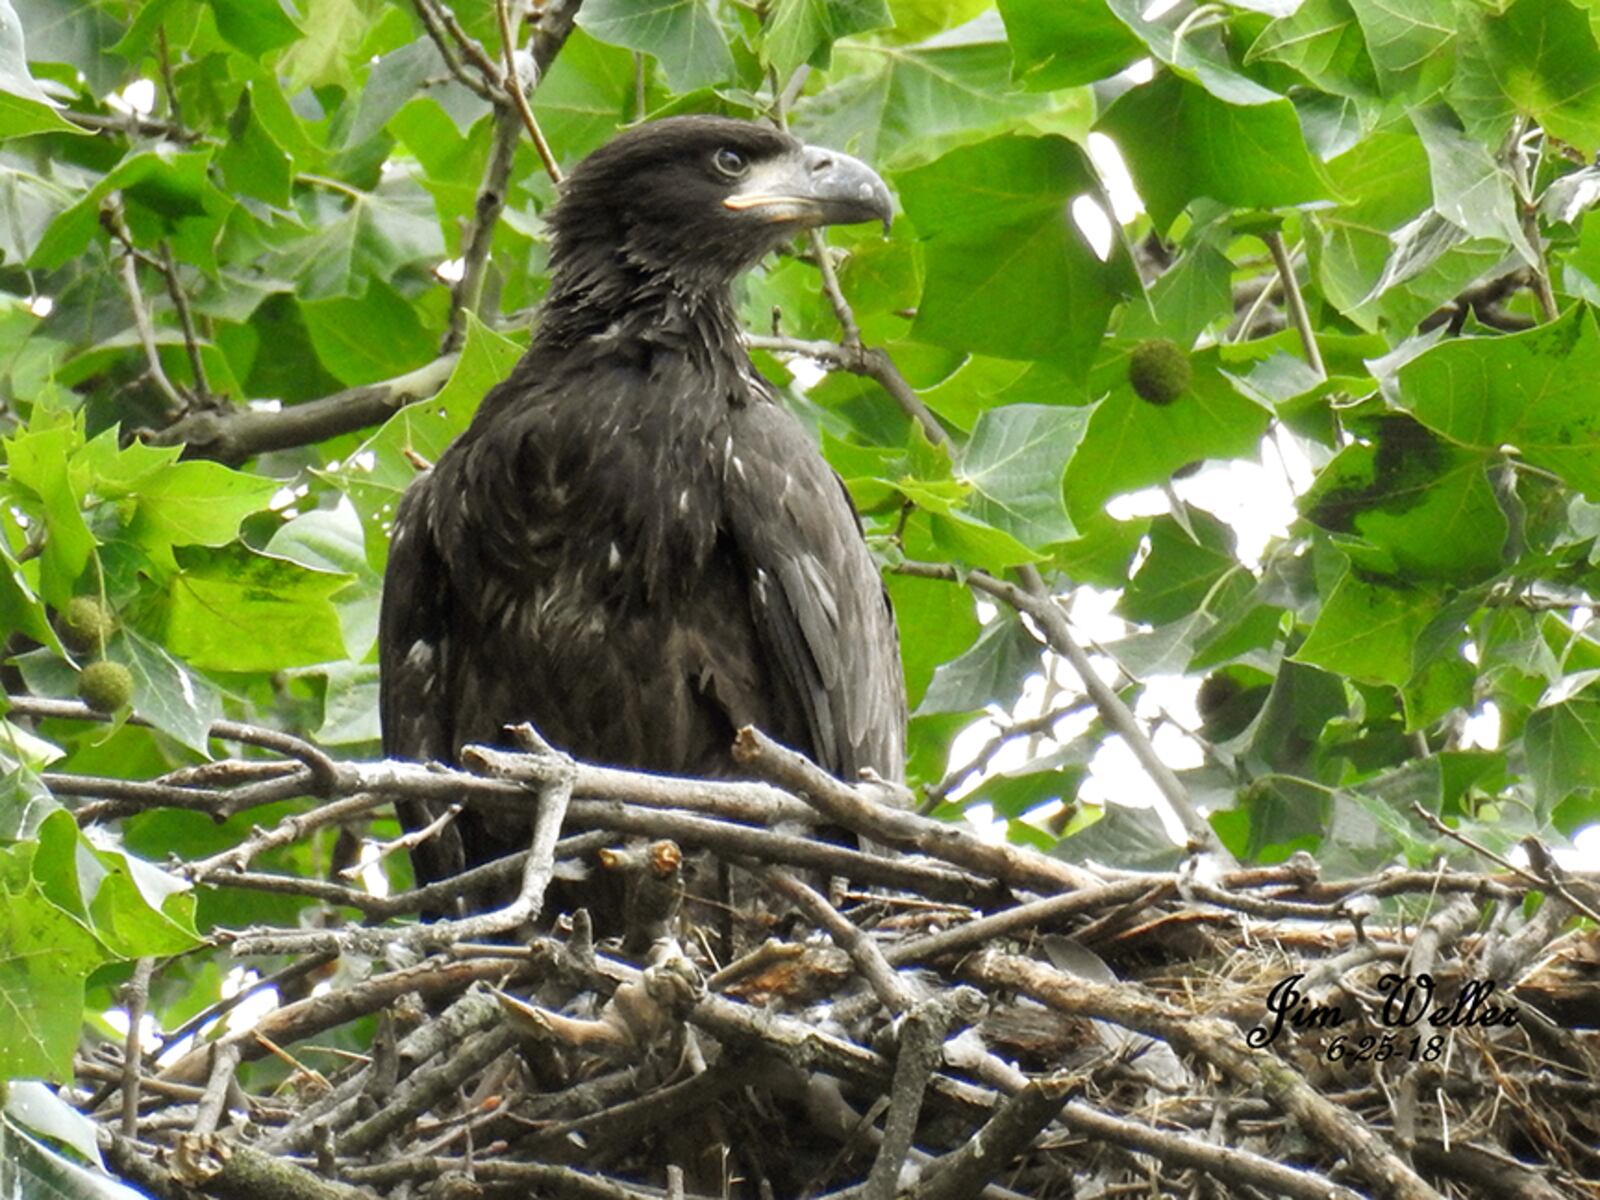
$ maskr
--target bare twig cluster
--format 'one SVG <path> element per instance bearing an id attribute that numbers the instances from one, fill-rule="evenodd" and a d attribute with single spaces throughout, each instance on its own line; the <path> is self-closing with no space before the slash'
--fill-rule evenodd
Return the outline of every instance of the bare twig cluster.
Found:
<path id="1" fill-rule="evenodd" d="M 95 1114 L 114 1167 L 157 1196 L 539 1195 L 624 1198 L 670 1195 L 1054 1196 L 1139 1182 L 1167 1193 L 1290 1197 L 1596 1196 L 1595 1099 L 1600 1097 L 1593 995 L 1554 965 L 1582 952 L 1554 896 L 1543 921 L 1517 923 L 1529 878 L 1435 870 L 1328 882 L 1307 857 L 1254 870 L 1132 873 L 1066 862 L 906 812 L 897 789 L 872 779 L 843 783 L 750 729 L 736 743 L 750 782 L 672 779 L 575 763 L 523 734 L 524 750 L 475 749 L 465 771 L 396 762 L 340 762 L 283 733 L 223 722 L 213 733 L 253 754 L 140 784 L 75 775 L 49 781 L 90 823 L 173 803 L 226 817 L 270 794 L 304 796 L 298 811 L 212 858 L 171 864 L 199 886 L 287 892 L 318 902 L 296 928 L 212 929 L 214 952 L 271 973 L 279 1005 L 247 1022 L 230 999 L 177 1029 L 83 1049 L 76 1100 Z M 394 895 L 258 869 L 267 849 L 354 824 L 394 798 L 422 795 L 490 809 L 528 829 L 528 850 L 456 879 Z M 177 962 L 142 963 L 124 997 L 131 1013 Z M 354 1022 L 377 1018 L 377 1037 L 361 1057 L 329 1056 Z M 505 902 L 485 912 L 449 915 L 448 897 L 495 890 Z M 93 716 L 77 705 L 17 698 L 11 715 Z M 876 852 L 818 839 L 817 827 L 848 831 Z M 1475 1007 L 1471 980 L 1493 977 L 1498 989 Z M 1566 878 L 1565 889 L 1591 898 L 1593 881 Z M 1411 988 L 1397 1023 L 1396 986 Z"/>

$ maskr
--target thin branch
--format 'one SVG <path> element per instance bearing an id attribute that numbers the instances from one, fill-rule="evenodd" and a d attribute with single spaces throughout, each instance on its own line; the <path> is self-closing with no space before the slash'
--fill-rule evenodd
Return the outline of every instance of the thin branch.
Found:
<path id="1" fill-rule="evenodd" d="M 875 994 L 890 1012 L 898 1014 L 909 1010 L 916 1003 L 916 995 L 889 963 L 875 942 L 841 914 L 821 894 L 786 872 L 769 866 L 761 871 L 762 876 L 780 893 L 790 899 L 850 957 Z"/>
<path id="2" fill-rule="evenodd" d="M 262 976 L 242 987 L 235 994 L 220 999 L 165 1035 L 162 1041 L 163 1048 L 177 1044 L 223 1016 L 253 995 L 268 988 L 280 988 L 315 972 L 334 961 L 334 955 L 313 955 L 304 957 L 274 973 Z"/>
<path id="3" fill-rule="evenodd" d="M 1539 206 L 1535 193 L 1540 163 L 1548 140 L 1548 131 L 1529 130 L 1530 123 L 1525 116 L 1514 122 L 1510 135 L 1509 155 L 1516 185 L 1516 201 L 1521 211 L 1522 229 L 1534 258 L 1531 271 L 1534 296 L 1538 304 L 1542 321 L 1547 323 L 1556 319 L 1560 311 L 1552 286 L 1549 262 L 1539 224 Z M 1531 140 L 1537 140 L 1539 149 L 1530 155 L 1528 147 Z"/>
<path id="4" fill-rule="evenodd" d="M 1307 361 L 1320 378 L 1327 378 L 1327 372 L 1292 261 L 1279 230 L 1273 230 L 1263 235 L 1271 254 L 1282 285 L 1291 320 L 1298 332 Z"/>
<path id="5" fill-rule="evenodd" d="M 739 730 L 734 747 L 734 760 L 759 775 L 799 793 L 830 821 L 889 845 L 915 849 L 971 871 L 1035 890 L 1053 892 L 1095 887 L 1099 881 L 1087 871 L 1024 847 L 986 842 L 974 832 L 912 813 L 885 801 L 882 783 L 853 788 L 830 776 L 805 757 L 782 746 L 751 727 Z"/>
<path id="6" fill-rule="evenodd" d="M 1413 814 L 1441 834 L 1455 841 L 1527 882 L 1532 888 L 1548 891 L 1556 895 L 1592 921 L 1600 923 L 1600 912 L 1576 896 L 1552 872 L 1542 877 L 1517 865 L 1510 860 L 1448 825 L 1418 802 L 1412 801 Z"/>
<path id="7" fill-rule="evenodd" d="M 1350 1169 L 1369 1183 L 1376 1195 L 1393 1200 L 1443 1200 L 1382 1139 L 1353 1113 L 1320 1093 L 1297 1071 L 1268 1050 L 1252 1052 L 1241 1048 L 1237 1026 L 1216 1017 L 1200 1016 L 1152 996 L 1131 984 L 1108 985 L 1068 976 L 1033 960 L 990 950 L 962 961 L 960 974 L 984 986 L 1012 988 L 1068 1015 L 1096 1017 L 1167 1042 L 1176 1050 L 1201 1056 L 1246 1088 L 1260 1090 L 1297 1121 L 1306 1134 L 1347 1160 Z"/>
<path id="8" fill-rule="evenodd" d="M 1059 722 L 1084 711 L 1087 705 L 1080 702 L 1057 708 L 1052 708 L 1034 717 L 1008 721 L 998 727 L 996 731 L 974 755 L 959 767 L 952 767 L 938 783 L 928 790 L 924 811 L 943 802 L 969 779 L 983 772 L 998 753 L 1016 738 L 1023 737 L 1034 739 L 1044 734 L 1049 734 Z"/>
<path id="9" fill-rule="evenodd" d="M 840 325 L 843 346 L 857 348 L 861 346 L 860 330 L 849 304 L 844 296 L 836 274 L 829 248 L 822 230 L 813 228 L 809 233 L 809 243 L 821 277 L 823 291 L 831 306 Z"/>
<path id="10" fill-rule="evenodd" d="M 457 354 L 448 353 L 412 371 L 383 382 L 349 388 L 326 397 L 268 412 L 245 407 L 195 411 L 163 429 L 146 433 L 146 440 L 156 445 L 184 445 L 194 455 L 234 465 L 259 454 L 313 444 L 383 422 L 407 404 L 433 396 L 447 381 L 456 364 Z"/>
<path id="11" fill-rule="evenodd" d="M 167 115 L 172 124 L 181 130 L 183 126 L 183 117 L 173 68 L 169 41 L 164 21 L 157 27 L 157 60 L 162 82 L 163 90 L 167 105 Z"/>
<path id="12" fill-rule="evenodd" d="M 1078 674 L 1084 688 L 1109 728 L 1121 735 L 1184 826 L 1192 841 L 1215 853 L 1224 853 L 1213 831 L 1196 810 L 1186 788 L 1160 756 L 1138 720 L 1116 692 L 1101 680 L 1084 650 L 1076 642 L 1064 611 L 1049 593 L 1040 575 L 1031 565 L 1018 568 L 1019 584 L 1013 584 L 979 571 L 960 571 L 949 563 L 902 562 L 893 568 L 896 572 L 920 578 L 944 579 L 967 585 L 1003 601 L 1037 622 L 1050 648 L 1061 654 Z"/>
<path id="13" fill-rule="evenodd" d="M 1361 1200 L 1363 1195 L 1320 1176 L 1272 1161 L 1243 1147 L 1215 1145 L 1199 1137 L 1154 1129 L 1147 1125 L 1115 1117 L 1083 1102 L 1071 1102 L 1058 1112 L 1061 1122 L 1087 1138 L 1151 1155 L 1165 1164 L 1196 1169 L 1209 1178 L 1297 1200 Z"/>
<path id="14" fill-rule="evenodd" d="M 461 248 L 463 272 L 453 291 L 450 325 L 442 345 L 442 352 L 449 353 L 459 349 L 465 339 L 468 314 L 480 314 L 483 287 L 495 230 L 506 201 L 510 176 L 521 135 L 518 113 L 510 106 L 501 106 L 495 111 L 489 159 L 476 201 L 472 220 L 462 235 Z"/>
<path id="15" fill-rule="evenodd" d="M 190 361 L 196 399 L 203 404 L 210 403 L 211 395 L 194 322 L 187 297 L 179 281 L 177 267 L 168 243 L 164 238 L 159 245 L 161 271 L 184 335 L 185 348 Z"/>
<path id="16" fill-rule="evenodd" d="M 258 828 L 244 842 L 204 859 L 182 865 L 181 872 L 194 882 L 226 883 L 228 871 L 240 871 L 256 857 L 272 849 L 296 842 L 314 829 L 341 822 L 363 814 L 388 802 L 388 798 L 380 794 L 358 793 L 319 806 L 309 811 L 288 815 L 267 830 Z"/>
<path id="17" fill-rule="evenodd" d="M 908 1160 L 929 1080 L 942 1061 L 942 1046 L 949 1031 L 961 1016 L 971 1019 L 982 1008 L 982 999 L 972 989 L 958 989 L 920 1002 L 907 1014 L 900 1026 L 898 1050 L 882 1141 L 861 1193 L 864 1200 L 892 1200 L 899 1190 L 900 1176 Z"/>
<path id="18" fill-rule="evenodd" d="M 124 1136 L 132 1137 L 136 1135 L 142 1068 L 142 1029 L 147 1006 L 154 959 L 142 956 L 136 963 L 133 974 L 123 990 L 123 1004 L 128 1020 L 128 1031 L 125 1039 L 123 1069 L 121 1083 L 121 1130 Z"/>
<path id="19" fill-rule="evenodd" d="M 166 399 L 169 416 L 177 416 L 187 409 L 188 401 L 170 381 L 162 364 L 151 317 L 138 282 L 134 246 L 122 214 L 120 199 L 113 195 L 101 209 L 101 220 L 123 248 L 120 267 L 124 287 L 147 362 L 147 375 Z"/>
<path id="20" fill-rule="evenodd" d="M 203 1052 L 209 1058 L 208 1077 L 192 1128 L 193 1134 L 202 1135 L 215 1131 L 226 1108 L 229 1094 L 236 1086 L 235 1073 L 243 1055 L 243 1043 L 236 1038 L 210 1044 Z"/>
<path id="21" fill-rule="evenodd" d="M 256 1061 L 270 1053 L 258 1034 L 275 1043 L 286 1044 L 311 1037 L 383 1009 L 414 991 L 423 998 L 455 996 L 475 980 L 489 980 L 505 986 L 509 976 L 516 980 L 546 967 L 550 954 L 521 963 L 498 960 L 454 960 L 444 957 L 430 958 L 414 966 L 394 970 L 324 993 L 319 993 L 272 1010 L 250 1028 L 231 1031 L 217 1041 L 191 1049 L 161 1071 L 158 1078 L 170 1082 L 193 1084 L 209 1078 L 212 1046 L 236 1045 L 241 1061 Z"/>
<path id="22" fill-rule="evenodd" d="M 1003 911 L 896 944 L 882 954 L 888 963 L 897 966 L 929 962 L 944 957 L 968 952 L 1000 939 L 1061 922 L 1068 917 L 1109 908 L 1138 910 L 1152 906 L 1177 890 L 1176 877 L 1164 882 L 1141 876 L 1065 894 L 1050 896 L 1016 905 Z"/>
<path id="23" fill-rule="evenodd" d="M 401 1085 L 384 1095 L 382 1106 L 373 1114 L 345 1131 L 339 1139 L 340 1152 L 350 1155 L 359 1155 L 373 1148 L 413 1119 L 414 1114 L 425 1112 L 478 1075 L 492 1062 L 515 1044 L 517 1035 L 509 1025 L 498 1025 L 476 1034 L 427 1067 L 413 1072 Z"/>
<path id="24" fill-rule="evenodd" d="M 456 43 L 444 27 L 443 20 L 434 0 L 415 0 L 413 5 L 426 32 L 434 43 L 452 76 L 459 82 L 485 101 L 496 104 L 500 99 L 497 73 L 487 76 L 468 71 L 463 64 Z"/>
<path id="25" fill-rule="evenodd" d="M 154 137 L 190 145 L 206 140 L 202 134 L 180 128 L 169 122 L 137 114 L 106 114 L 81 112 L 70 109 L 61 109 L 60 115 L 85 129 L 100 133 L 110 133 L 131 136 Z"/>
<path id="26" fill-rule="evenodd" d="M 999 1107 L 992 1117 L 957 1149 L 923 1168 L 923 1180 L 912 1194 L 912 1200 L 977 1200 L 989 1183 L 994 1182 L 1054 1119 L 1079 1083 L 1077 1075 L 1063 1074 L 1031 1081 Z"/>
<path id="27" fill-rule="evenodd" d="M 833 342 L 752 335 L 746 334 L 745 341 L 750 348 L 805 356 L 833 369 L 841 369 L 878 382 L 906 415 L 917 423 L 931 442 L 937 445 L 952 446 L 951 439 L 936 417 L 900 373 L 885 351 L 858 343 L 853 346 Z"/>
<path id="28" fill-rule="evenodd" d="M 511 99 L 527 131 L 544 168 L 553 183 L 561 184 L 563 174 L 529 104 L 527 94 L 528 88 L 537 84 L 537 77 L 525 85 L 517 62 L 516 41 L 509 12 L 511 0 L 496 0 L 496 10 L 502 40 L 505 68 L 503 87 Z"/>
<path id="29" fill-rule="evenodd" d="M 452 59 L 445 49 L 446 44 L 452 45 L 477 70 L 489 93 L 486 98 L 497 104 L 506 102 L 505 81 L 493 58 L 476 39 L 467 34 L 451 9 L 432 0 L 418 0 L 419 14 L 424 5 L 431 9 L 431 16 L 442 29 L 444 37 L 436 40 L 448 64 Z M 425 16 L 424 22 L 431 35 L 432 29 Z"/>

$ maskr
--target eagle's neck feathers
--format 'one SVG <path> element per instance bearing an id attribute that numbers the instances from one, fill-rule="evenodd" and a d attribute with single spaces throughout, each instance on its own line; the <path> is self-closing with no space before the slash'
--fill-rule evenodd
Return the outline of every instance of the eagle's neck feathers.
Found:
<path id="1" fill-rule="evenodd" d="M 715 377 L 730 372 L 735 378 L 744 376 L 749 366 L 728 280 L 720 274 L 697 274 L 656 264 L 614 249 L 561 254 L 535 337 L 535 344 L 553 349 L 571 349 L 591 340 L 615 345 L 633 341 L 653 351 L 668 349 L 681 352 Z"/>

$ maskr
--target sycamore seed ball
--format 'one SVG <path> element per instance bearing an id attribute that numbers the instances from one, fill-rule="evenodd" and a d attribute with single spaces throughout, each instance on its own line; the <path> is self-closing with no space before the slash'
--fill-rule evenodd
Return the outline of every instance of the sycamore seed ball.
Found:
<path id="1" fill-rule="evenodd" d="M 70 601 L 61 616 L 61 635 L 72 648 L 80 650 L 99 650 L 116 630 L 116 616 L 101 600 L 92 596 L 77 596 Z"/>
<path id="2" fill-rule="evenodd" d="M 1160 406 L 1171 404 L 1187 390 L 1192 378 L 1192 370 L 1188 356 L 1177 344 L 1167 339 L 1151 339 L 1140 343 L 1130 354 L 1128 369 L 1129 381 L 1135 392 L 1146 402 Z"/>
<path id="3" fill-rule="evenodd" d="M 102 661 L 86 666 L 78 677 L 78 695 L 90 708 L 103 713 L 113 713 L 123 708 L 131 701 L 133 693 L 133 678 L 128 668 L 121 663 Z"/>

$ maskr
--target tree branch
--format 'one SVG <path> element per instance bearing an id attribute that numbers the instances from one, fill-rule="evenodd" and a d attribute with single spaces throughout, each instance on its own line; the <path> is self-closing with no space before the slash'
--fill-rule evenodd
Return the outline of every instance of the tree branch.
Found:
<path id="1" fill-rule="evenodd" d="M 509 10 L 511 0 L 496 0 L 496 12 L 502 39 L 505 72 L 502 85 L 528 133 L 543 166 L 552 183 L 561 184 L 563 176 L 552 151 L 530 107 L 527 96 L 528 87 L 537 86 L 538 76 L 524 85 L 516 58 L 516 39 Z"/>
<path id="2" fill-rule="evenodd" d="M 1291 320 L 1299 335 L 1308 363 L 1320 378 L 1327 378 L 1327 372 L 1291 258 L 1279 230 L 1273 230 L 1263 235 L 1272 257 L 1283 288 Z"/>
<path id="3" fill-rule="evenodd" d="M 446 383 L 459 357 L 452 352 L 398 377 L 379 383 L 353 387 L 329 396 L 269 412 L 242 407 L 192 412 L 168 427 L 144 435 L 154 445 L 185 445 L 190 453 L 234 466 L 261 453 L 314 444 L 382 422 L 407 404 L 430 397 Z"/>
<path id="4" fill-rule="evenodd" d="M 899 574 L 961 583 L 999 599 L 1035 620 L 1051 649 L 1061 654 L 1073 668 L 1106 724 L 1122 737 L 1183 824 L 1192 841 L 1214 853 L 1226 855 L 1211 828 L 1195 808 L 1182 782 L 1161 758 L 1137 718 L 1112 688 L 1103 682 L 1072 633 L 1066 616 L 1032 566 L 1018 568 L 1019 584 L 1013 584 L 979 571 L 962 571 L 948 563 L 901 562 L 893 568 Z"/>
<path id="5" fill-rule="evenodd" d="M 156 341 L 153 323 L 138 282 L 136 257 L 137 253 L 123 217 L 120 198 L 114 195 L 101 208 L 101 217 L 107 228 L 123 248 L 120 267 L 124 288 L 146 358 L 147 374 L 166 400 L 169 415 L 176 416 L 188 408 L 188 399 L 178 391 L 165 373 Z"/>

